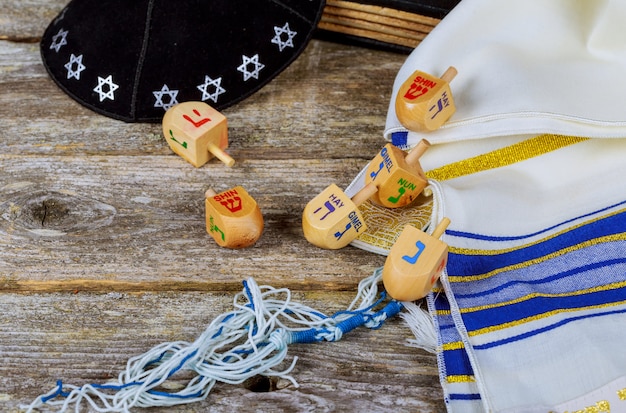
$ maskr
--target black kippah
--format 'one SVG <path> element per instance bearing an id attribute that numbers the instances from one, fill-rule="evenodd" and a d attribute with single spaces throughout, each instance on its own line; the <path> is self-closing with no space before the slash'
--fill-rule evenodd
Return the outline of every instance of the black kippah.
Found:
<path id="1" fill-rule="evenodd" d="M 49 25 L 42 38 L 41 51 L 44 64 L 52 78 L 65 92 L 82 104 L 104 115 L 130 122 L 159 122 L 168 108 L 183 101 L 203 101 L 220 110 L 240 101 L 257 91 L 289 65 L 305 48 L 322 14 L 324 0 L 113 0 L 73 0 Z"/>

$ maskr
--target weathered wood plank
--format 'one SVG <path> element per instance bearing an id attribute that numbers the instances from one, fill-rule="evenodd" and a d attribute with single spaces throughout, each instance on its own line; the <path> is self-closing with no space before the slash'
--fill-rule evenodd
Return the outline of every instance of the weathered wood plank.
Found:
<path id="1" fill-rule="evenodd" d="M 141 156 L 129 157 L 38 157 L 0 156 L 0 268 L 4 281 L 0 289 L 25 290 L 66 289 L 70 286 L 92 289 L 86 281 L 105 281 L 102 288 L 123 288 L 124 284 L 141 283 L 146 285 L 136 288 L 175 289 L 186 288 L 179 284 L 223 286 L 235 283 L 253 274 L 286 285 L 308 284 L 313 285 L 337 284 L 337 288 L 351 288 L 384 262 L 382 257 L 351 247 L 337 251 L 323 250 L 308 244 L 302 235 L 300 214 L 311 196 L 333 181 L 343 185 L 361 168 L 361 161 L 355 160 L 300 161 L 241 161 L 237 168 L 229 169 L 216 162 L 199 169 L 191 168 L 175 155 L 158 157 Z M 243 250 L 231 250 L 218 247 L 206 231 L 203 193 L 209 187 L 224 190 L 241 182 L 257 200 L 266 220 L 264 234 L 254 247 Z"/>
<path id="2" fill-rule="evenodd" d="M 0 294 L 0 411 L 14 411 L 22 404 L 55 387 L 58 378 L 69 384 L 102 383 L 118 375 L 129 357 L 142 354 L 159 343 L 177 340 L 194 341 L 217 314 L 232 310 L 232 298 L 228 295 L 207 293 L 87 294 L 72 294 L 19 295 Z M 157 412 L 297 411 L 444 412 L 434 355 L 401 344 L 411 335 L 399 319 L 393 319 L 379 330 L 357 329 L 338 342 L 290 346 L 288 357 L 298 356 L 299 360 L 292 374 L 301 386 L 296 388 L 287 381 L 279 381 L 278 390 L 262 393 L 253 391 L 253 386 L 218 384 L 206 401 L 178 408 L 149 410 Z M 330 314 L 348 306 L 353 293 L 304 294 L 295 293 L 293 299 Z M 171 383 L 180 385 L 183 381 L 174 379 Z"/>
<path id="3" fill-rule="evenodd" d="M 35 42 L 39 40 L 48 24 L 52 21 L 68 2 L 68 0 L 49 0 L 45 1 L 37 0 L 3 0 L 0 6 L 0 40 L 9 39 L 7 40 L 26 42 Z"/>

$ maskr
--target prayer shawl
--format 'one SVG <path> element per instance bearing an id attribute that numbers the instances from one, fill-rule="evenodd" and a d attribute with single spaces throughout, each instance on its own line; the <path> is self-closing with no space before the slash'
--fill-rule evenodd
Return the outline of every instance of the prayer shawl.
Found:
<path id="1" fill-rule="evenodd" d="M 448 412 L 626 412 L 626 44 L 626 1 L 518 0 L 463 0 L 409 56 L 396 77 L 384 137 L 405 150 L 424 138 L 433 145 L 420 160 L 430 184 L 431 197 L 423 197 L 407 207 L 389 211 L 368 202 L 363 209 L 369 229 L 352 244 L 385 255 L 406 222 L 430 230 L 446 215 L 452 222 L 441 239 L 450 245 L 449 263 L 440 280 L 426 300 L 437 338 L 436 353 Z M 450 84 L 457 111 L 441 129 L 426 134 L 404 129 L 395 115 L 394 104 L 399 87 L 416 69 L 439 77 L 451 65 L 459 71 Z M 350 196 L 363 186 L 363 171 L 346 191 Z"/>

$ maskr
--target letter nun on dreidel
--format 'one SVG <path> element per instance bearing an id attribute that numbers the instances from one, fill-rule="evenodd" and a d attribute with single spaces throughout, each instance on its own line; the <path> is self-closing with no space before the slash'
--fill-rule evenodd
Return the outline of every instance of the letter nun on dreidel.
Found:
<path id="1" fill-rule="evenodd" d="M 237 186 L 218 194 L 212 189 L 207 190 L 205 194 L 206 222 L 206 229 L 219 246 L 235 249 L 251 246 L 260 238 L 264 225 L 263 216 L 256 202 L 243 187 Z"/>
<path id="2" fill-rule="evenodd" d="M 411 225 L 406 226 L 392 247 L 384 265 L 382 279 L 386 290 L 391 297 L 399 301 L 413 301 L 425 297 L 438 279 L 447 262 L 448 252 L 448 245 L 439 239 L 443 234 L 451 221 L 445 216 L 437 226 L 431 236 Z"/>
<path id="3" fill-rule="evenodd" d="M 371 182 L 350 198 L 336 185 L 332 184 L 308 203 L 303 211 L 302 226 L 305 238 L 312 244 L 322 248 L 331 249 L 337 249 L 345 247 L 367 228 L 362 215 L 357 208 L 379 189 Z"/>
<path id="4" fill-rule="evenodd" d="M 165 138 L 171 150 L 196 167 L 202 166 L 215 156 L 229 167 L 234 165 L 235 161 L 224 151 L 228 146 L 228 140 L 227 119 L 219 112 L 204 102 L 191 101 L 177 104 L 166 111 L 162 121 L 162 127 Z"/>
<path id="5" fill-rule="evenodd" d="M 427 178 L 424 173 L 420 164 L 419 159 L 430 146 L 429 142 L 423 139 L 407 154 L 390 143 L 386 144 L 368 166 L 365 177 L 365 183 L 374 182 L 380 190 L 370 198 L 373 202 L 388 208 L 396 208 L 406 206 L 416 198 L 428 184 Z"/>

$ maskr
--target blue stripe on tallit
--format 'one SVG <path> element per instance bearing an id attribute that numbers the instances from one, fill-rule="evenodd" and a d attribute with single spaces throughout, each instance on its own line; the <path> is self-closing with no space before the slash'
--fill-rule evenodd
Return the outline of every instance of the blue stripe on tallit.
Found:
<path id="1" fill-rule="evenodd" d="M 534 259 L 574 246 L 583 242 L 609 235 L 613 235 L 626 232 L 626 210 L 582 226 L 577 227 L 541 242 L 529 245 L 523 248 L 492 255 L 464 255 L 452 251 L 449 255 L 449 261 L 447 265 L 448 276 L 474 276 L 488 273 L 498 269 L 525 262 Z"/>
<path id="2" fill-rule="evenodd" d="M 455 302 L 461 313 L 463 324 L 470 337 L 490 333 L 498 330 L 503 331 L 492 342 L 482 343 L 473 349 L 486 349 L 528 338 L 582 319 L 616 315 L 626 313 L 626 230 L 626 211 L 621 211 L 601 217 L 596 216 L 586 223 L 542 240 L 517 247 L 504 253 L 491 255 L 479 255 L 451 253 L 449 257 L 448 271 L 451 287 L 455 294 Z M 462 281 L 464 276 L 475 276 L 467 281 Z M 512 333 L 504 333 L 508 328 Z"/>
<path id="3" fill-rule="evenodd" d="M 453 236 L 464 238 L 487 241 L 494 241 L 496 242 L 521 240 L 531 238 L 551 231 L 557 228 L 574 222 L 615 208 L 626 204 L 626 200 L 590 213 L 581 215 L 577 217 L 573 218 L 533 233 L 516 236 L 498 236 L 472 233 L 460 231 L 450 230 L 451 229 L 446 230 L 446 234 Z"/>
<path id="4" fill-rule="evenodd" d="M 587 318 L 601 317 L 606 316 L 626 314 L 626 309 L 621 309 L 619 310 L 602 312 L 589 315 L 570 317 L 559 321 L 550 325 L 545 326 L 541 328 L 529 331 L 522 334 L 516 335 L 487 343 L 473 346 L 473 350 L 484 350 L 506 344 L 521 340 L 549 331 L 567 324 L 573 322 Z"/>

